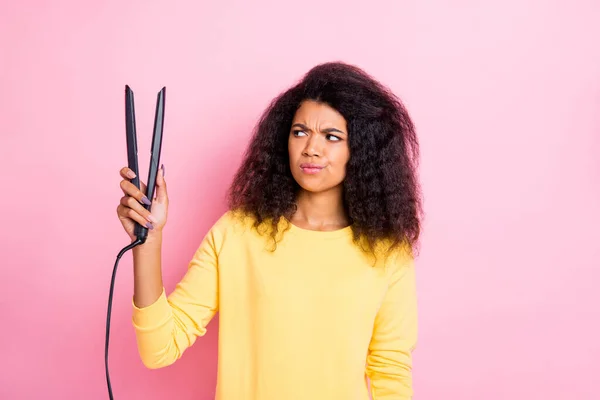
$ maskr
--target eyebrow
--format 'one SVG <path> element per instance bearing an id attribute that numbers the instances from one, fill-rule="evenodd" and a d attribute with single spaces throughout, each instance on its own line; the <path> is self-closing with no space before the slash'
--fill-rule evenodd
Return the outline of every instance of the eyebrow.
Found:
<path id="1" fill-rule="evenodd" d="M 346 134 L 346 133 L 336 128 L 332 128 L 327 128 L 322 130 L 322 132 L 327 133 L 337 132 L 336 133 Z M 313 131 L 305 125 L 300 123 L 296 123 L 291 126 L 293 127 L 298 127 L 304 130 L 309 131 Z"/>

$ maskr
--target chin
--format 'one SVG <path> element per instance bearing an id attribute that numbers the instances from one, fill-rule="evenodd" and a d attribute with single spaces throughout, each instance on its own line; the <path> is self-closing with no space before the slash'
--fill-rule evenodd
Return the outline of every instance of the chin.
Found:
<path id="1" fill-rule="evenodd" d="M 326 192 L 340 188 L 341 186 L 337 184 L 334 185 L 330 184 L 325 184 L 321 183 L 321 184 L 314 182 L 307 182 L 303 180 L 296 180 L 300 187 L 303 191 L 316 194 L 317 193 L 321 193 Z"/>
<path id="2" fill-rule="evenodd" d="M 318 193 L 326 191 L 328 189 L 324 188 L 316 187 L 308 185 L 300 185 L 302 191 L 315 194 L 316 193 Z"/>

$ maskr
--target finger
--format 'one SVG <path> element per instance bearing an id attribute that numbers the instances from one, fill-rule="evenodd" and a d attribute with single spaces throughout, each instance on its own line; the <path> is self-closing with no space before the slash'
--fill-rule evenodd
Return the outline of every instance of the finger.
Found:
<path id="1" fill-rule="evenodd" d="M 127 167 L 123 167 L 120 171 L 120 176 L 125 179 L 130 180 L 136 177 L 136 174 L 131 169 Z M 146 186 L 144 182 L 140 181 L 140 190 L 145 193 L 146 191 Z"/>
<path id="2" fill-rule="evenodd" d="M 142 193 L 146 193 L 147 191 L 147 186 L 144 182 L 140 181 L 140 190 Z"/>
<path id="3" fill-rule="evenodd" d="M 123 206 L 131 209 L 148 221 L 154 223 L 158 222 L 156 218 L 145 208 L 138 202 L 133 198 L 129 196 L 125 196 L 121 198 L 120 203 Z"/>
<path id="4" fill-rule="evenodd" d="M 166 182 L 164 177 L 165 173 L 164 163 L 159 170 L 156 181 L 157 185 L 156 194 L 156 198 L 159 203 L 166 203 L 168 200 L 167 187 Z"/>
<path id="5" fill-rule="evenodd" d="M 132 209 L 120 204 L 118 208 L 118 213 L 121 218 L 128 218 L 149 229 L 153 229 L 153 224 L 145 219 L 138 213 Z"/>
<path id="6" fill-rule="evenodd" d="M 123 180 L 120 182 L 120 186 L 123 192 L 126 196 L 130 196 L 136 199 L 141 203 L 146 205 L 150 205 L 151 203 L 144 193 L 147 187 L 143 184 L 141 184 L 141 190 L 137 188 L 134 184 L 127 180 Z"/>
<path id="7" fill-rule="evenodd" d="M 140 184 L 141 188 L 139 189 L 142 194 L 142 195 L 146 192 L 147 186 L 142 182 L 140 182 Z M 124 188 L 123 190 L 123 186 L 121 186 L 122 191 L 124 195 L 129 195 L 129 194 Z M 136 186 L 134 185 L 133 185 L 134 187 Z"/>
<path id="8" fill-rule="evenodd" d="M 119 218 L 119 219 L 124 218 L 123 208 L 124 208 L 120 202 L 116 209 L 117 214 Z"/>
<path id="9" fill-rule="evenodd" d="M 136 177 L 136 175 L 134 172 L 134 171 L 127 167 L 123 167 L 120 171 L 120 176 L 125 179 L 132 179 Z"/>
<path id="10" fill-rule="evenodd" d="M 136 198 L 141 203 L 146 204 L 150 203 L 145 194 L 147 187 L 143 182 L 140 182 L 141 189 L 137 189 L 137 188 L 134 184 L 127 180 L 121 182 L 121 189 L 124 195 L 128 196 L 132 196 Z M 126 185 L 128 181 L 132 186 Z M 130 186 L 130 190 L 128 189 Z M 133 195 L 130 193 L 134 193 Z"/>

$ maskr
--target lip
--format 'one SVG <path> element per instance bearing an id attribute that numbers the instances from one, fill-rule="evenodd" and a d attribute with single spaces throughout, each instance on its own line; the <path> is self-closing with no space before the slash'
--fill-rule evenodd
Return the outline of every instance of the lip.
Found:
<path id="1" fill-rule="evenodd" d="M 311 174 L 315 174 L 321 171 L 324 167 L 316 164 L 308 163 L 301 163 L 300 167 L 304 173 Z"/>
<path id="2" fill-rule="evenodd" d="M 300 168 L 306 168 L 317 169 L 321 169 L 324 167 L 317 164 L 309 163 L 302 163 L 300 166 Z"/>

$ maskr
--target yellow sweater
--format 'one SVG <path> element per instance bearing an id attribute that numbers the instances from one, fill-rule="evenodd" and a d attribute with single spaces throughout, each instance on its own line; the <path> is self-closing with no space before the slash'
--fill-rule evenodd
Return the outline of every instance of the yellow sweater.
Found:
<path id="1" fill-rule="evenodd" d="M 274 253 L 268 250 L 269 243 L 246 223 L 238 222 L 229 211 L 217 221 L 205 237 L 191 260 L 186 274 L 167 298 L 164 291 L 154 304 L 143 308 L 133 307 L 133 321 L 141 359 L 148 368 L 160 368 L 173 363 L 202 335 L 213 316 L 219 311 L 218 374 L 216 396 L 217 400 L 369 400 L 368 376 L 373 400 L 406 400 L 412 398 L 412 353 L 417 339 L 417 307 L 413 259 L 405 252 L 389 258 L 385 265 L 376 265 L 352 243 L 351 228 L 325 232 L 307 230 L 291 225 Z"/>

